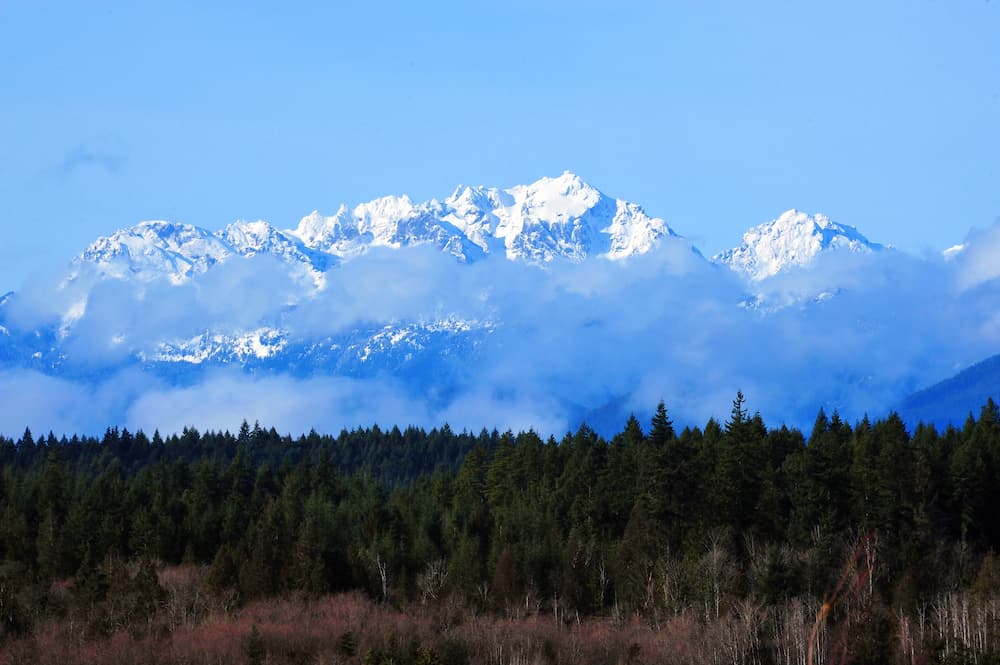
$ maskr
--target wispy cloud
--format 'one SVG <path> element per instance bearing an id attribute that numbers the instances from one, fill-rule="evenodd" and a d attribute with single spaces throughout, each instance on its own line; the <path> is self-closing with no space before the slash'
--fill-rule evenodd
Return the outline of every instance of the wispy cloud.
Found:
<path id="1" fill-rule="evenodd" d="M 117 176 L 124 170 L 128 161 L 128 154 L 120 140 L 109 139 L 96 139 L 79 143 L 66 151 L 61 160 L 46 171 L 53 176 L 66 179 L 84 171 L 94 170 Z"/>

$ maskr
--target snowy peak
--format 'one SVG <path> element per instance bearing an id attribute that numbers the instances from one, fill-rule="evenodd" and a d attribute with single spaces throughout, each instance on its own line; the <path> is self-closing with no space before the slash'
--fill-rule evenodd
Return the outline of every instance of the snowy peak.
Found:
<path id="1" fill-rule="evenodd" d="M 562 257 L 578 262 L 590 256 L 601 256 L 614 261 L 647 252 L 664 236 L 675 235 L 662 219 L 650 218 L 638 205 L 608 197 L 569 171 L 557 178 L 543 178 L 531 184 L 506 190 L 512 202 L 494 211 L 500 221 L 495 235 L 505 240 L 508 258 L 543 263 Z"/>
<path id="2" fill-rule="evenodd" d="M 400 223 L 415 216 L 416 211 L 412 201 L 405 195 L 400 196 L 385 196 L 359 205 L 354 208 L 353 212 L 359 231 L 363 234 L 370 234 L 378 244 L 390 244 L 398 230 Z"/>
<path id="3" fill-rule="evenodd" d="M 110 236 L 100 238 L 90 245 L 77 260 L 77 264 L 91 264 L 103 275 L 118 278 L 134 275 L 142 279 L 154 279 L 165 276 L 177 284 L 195 274 L 204 272 L 231 254 L 231 247 L 208 231 L 191 225 L 161 221 L 147 221 L 129 229 L 119 230 Z"/>
<path id="4" fill-rule="evenodd" d="M 394 248 L 429 243 L 462 261 L 476 258 L 479 253 L 466 236 L 458 229 L 445 221 L 446 212 L 443 206 L 435 200 L 415 205 L 407 195 L 399 197 L 387 196 L 356 206 L 353 212 L 360 235 L 372 246 L 386 246 Z"/>
<path id="5" fill-rule="evenodd" d="M 519 259 L 532 263 L 547 263 L 561 256 L 575 262 L 583 261 L 588 255 L 605 253 L 609 244 L 598 234 L 602 219 L 609 222 L 613 214 L 610 200 L 572 173 L 567 172 L 557 178 L 543 178 L 529 185 L 518 186 L 507 190 L 513 200 L 513 204 L 493 211 L 500 220 L 494 235 L 505 240 L 507 258 L 515 260 Z"/>
<path id="6" fill-rule="evenodd" d="M 506 192 L 496 188 L 459 186 L 455 191 L 444 203 L 445 212 L 442 219 L 460 231 L 468 240 L 485 253 L 505 252 L 503 243 L 495 234 L 500 221 L 497 210 L 513 204 L 514 199 Z"/>
<path id="7" fill-rule="evenodd" d="M 249 257 L 260 255 L 271 255 L 290 266 L 294 272 L 300 273 L 317 287 L 323 287 L 322 274 L 337 261 L 335 257 L 310 250 L 298 239 L 277 229 L 263 221 L 233 223 L 215 233 L 192 225 L 159 221 L 141 222 L 133 228 L 119 230 L 109 236 L 97 239 L 75 260 L 71 280 L 84 265 L 95 269 L 100 276 L 118 279 L 135 278 L 141 281 L 151 281 L 165 277 L 177 285 L 204 272 L 234 256 Z"/>
<path id="8" fill-rule="evenodd" d="M 192 225 L 165 221 L 145 221 L 128 230 L 119 232 L 142 238 L 149 243 L 157 245 L 169 251 L 192 255 L 200 253 L 209 254 L 208 250 L 213 244 L 211 240 L 211 234 L 203 229 Z"/>
<path id="9" fill-rule="evenodd" d="M 649 217 L 640 206 L 617 199 L 615 215 L 609 226 L 601 231 L 609 233 L 610 243 L 608 258 L 617 259 L 640 254 L 647 252 L 658 239 L 664 236 L 677 236 L 662 219 Z"/>
<path id="10" fill-rule="evenodd" d="M 482 253 L 461 231 L 447 220 L 444 206 L 434 200 L 416 205 L 406 195 L 382 197 L 356 206 L 350 211 L 343 204 L 334 216 L 325 217 L 315 211 L 301 220 L 297 228 L 287 233 L 303 241 L 306 247 L 346 259 L 364 253 L 370 247 L 382 246 L 395 248 L 428 243 L 462 261 L 476 259 Z"/>
<path id="11" fill-rule="evenodd" d="M 296 229 L 287 231 L 287 234 L 298 239 L 308 248 L 340 257 L 347 257 L 363 251 L 365 245 L 349 210 L 342 204 L 335 214 L 330 216 L 323 216 L 316 210 L 302 219 Z"/>
<path id="12" fill-rule="evenodd" d="M 445 200 L 445 204 L 450 210 L 460 213 L 466 213 L 488 211 L 513 204 L 514 199 L 506 191 L 492 187 L 478 186 L 472 187 L 463 185 L 459 185 L 450 197 Z"/>
<path id="13" fill-rule="evenodd" d="M 793 209 L 785 212 L 776 219 L 753 228 L 745 232 L 741 246 L 716 255 L 713 260 L 723 264 L 755 281 L 760 281 L 775 275 L 789 267 L 806 265 L 822 252 L 832 250 L 844 250 L 860 253 L 868 253 L 885 249 L 882 245 L 870 241 L 853 227 L 831 221 L 827 216 L 820 214 L 811 215 Z"/>
<path id="14" fill-rule="evenodd" d="M 93 242 L 77 260 L 73 278 L 85 264 L 96 268 L 99 276 L 150 280 L 166 277 L 178 284 L 232 257 L 274 256 L 316 288 L 324 288 L 327 270 L 376 246 L 398 248 L 427 243 L 465 263 L 496 253 L 510 260 L 542 265 L 558 260 L 580 262 L 595 257 L 619 260 L 649 252 L 664 237 L 677 236 L 662 219 L 649 216 L 639 205 L 607 196 L 569 171 L 557 177 L 544 177 L 532 183 L 504 189 L 479 186 L 460 186 L 444 201 L 415 202 L 407 196 L 385 196 L 350 208 L 342 204 L 334 215 L 325 216 L 316 211 L 302 218 L 295 229 L 280 230 L 265 221 L 238 221 L 215 233 L 191 225 L 159 221 L 144 222 Z M 832 250 L 867 252 L 883 249 L 850 226 L 835 223 L 825 216 L 790 210 L 773 220 L 746 231 L 741 245 L 713 258 L 754 281 L 761 281 L 790 267 L 809 263 L 821 252 Z"/>
<path id="15" fill-rule="evenodd" d="M 253 222 L 239 221 L 230 224 L 215 235 L 227 243 L 239 254 L 245 256 L 253 256 L 257 254 L 283 250 L 299 242 L 288 237 L 280 231 L 266 222 L 258 220 Z"/>
<path id="16" fill-rule="evenodd" d="M 578 176 L 567 171 L 557 178 L 544 177 L 529 185 L 518 186 L 508 190 L 522 210 L 538 223 L 551 225 L 571 223 L 575 218 L 579 218 L 599 204 L 604 197 L 599 191 L 586 183 Z"/>
<path id="17" fill-rule="evenodd" d="M 310 249 L 298 238 L 288 233 L 281 231 L 264 221 L 253 222 L 237 221 L 215 234 L 229 245 L 235 254 L 246 257 L 261 255 L 270 255 L 295 268 L 301 268 L 319 289 L 326 283 L 322 274 L 336 263 L 336 257 Z"/>
<path id="18" fill-rule="evenodd" d="M 407 196 L 388 196 L 357 205 L 350 211 L 343 205 L 334 216 L 325 217 L 316 212 L 303 218 L 296 229 L 286 233 L 300 239 L 306 247 L 345 258 L 359 254 L 374 246 L 400 247 L 428 243 L 462 261 L 474 261 L 487 254 L 502 252 L 509 259 L 541 264 L 562 258 L 578 262 L 592 256 L 619 259 L 646 252 L 664 235 L 674 235 L 663 220 L 651 218 L 637 205 L 609 198 L 574 174 L 566 172 L 557 178 L 544 177 L 535 182 L 506 189 L 460 186 L 443 203 L 436 200 L 416 204 Z"/>
<path id="19" fill-rule="evenodd" d="M 151 220 L 95 240 L 75 261 L 67 280 L 72 282 L 86 270 L 97 277 L 148 282 L 165 278 L 178 285 L 229 260 L 270 255 L 287 266 L 291 276 L 310 290 L 325 288 L 328 269 L 377 247 L 397 248 L 427 244 L 462 262 L 472 262 L 494 254 L 512 261 L 543 265 L 560 259 L 578 263 L 593 257 L 618 260 L 648 252 L 665 236 L 675 235 L 663 220 L 648 216 L 639 205 L 607 196 L 569 171 L 557 177 L 544 177 L 529 184 L 506 188 L 460 186 L 444 201 L 415 202 L 407 196 L 386 196 L 350 207 L 341 205 L 334 215 L 325 216 L 316 211 L 301 219 L 296 229 L 281 230 L 264 221 L 237 221 L 214 233 L 192 225 Z"/>
<path id="20" fill-rule="evenodd" d="M 444 204 L 450 208 L 449 220 L 486 253 L 503 249 L 508 259 L 540 264 L 563 258 L 577 263 L 594 256 L 617 260 L 649 251 L 662 236 L 675 235 L 663 220 L 649 217 L 640 206 L 608 197 L 569 171 L 556 178 L 544 177 L 532 183 L 506 189 L 460 187 Z"/>

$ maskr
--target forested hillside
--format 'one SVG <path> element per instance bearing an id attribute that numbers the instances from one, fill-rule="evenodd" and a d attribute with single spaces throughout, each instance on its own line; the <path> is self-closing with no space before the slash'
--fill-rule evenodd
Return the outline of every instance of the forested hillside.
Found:
<path id="1" fill-rule="evenodd" d="M 1000 644 L 1000 411 L 991 400 L 960 429 L 917 428 L 911 435 L 897 416 L 851 424 L 820 412 L 811 432 L 767 427 L 738 393 L 728 420 L 676 432 L 662 403 L 646 426 L 633 418 L 608 442 L 585 426 L 559 440 L 522 433 L 366 429 L 294 439 L 246 423 L 236 435 L 187 431 L 167 438 L 111 429 L 101 439 L 3 438 L 0 447 L 0 662 L 55 662 L 91 644 L 94 662 L 184 662 L 528 663 L 533 662 L 758 662 L 997 662 Z M 213 654 L 184 656 L 182 645 L 208 626 L 241 632 Z M 310 621 L 288 620 L 288 612 L 305 612 Z"/>

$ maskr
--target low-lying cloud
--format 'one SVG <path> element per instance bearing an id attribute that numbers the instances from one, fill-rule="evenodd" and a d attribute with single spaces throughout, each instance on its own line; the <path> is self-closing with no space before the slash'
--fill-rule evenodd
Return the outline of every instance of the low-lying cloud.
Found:
<path id="1" fill-rule="evenodd" d="M 291 433 L 378 424 L 526 429 L 558 434 L 579 424 L 580 418 L 610 418 L 616 428 L 628 412 L 647 413 L 662 398 L 678 423 L 703 424 L 709 416 L 724 418 L 737 388 L 770 424 L 809 425 L 818 408 L 837 409 L 848 419 L 881 414 L 906 395 L 1000 350 L 1000 226 L 971 234 L 966 250 L 948 261 L 888 251 L 865 255 L 837 251 L 758 284 L 748 285 L 730 271 L 704 261 L 684 239 L 668 239 L 654 252 L 620 262 L 555 263 L 543 269 L 493 257 L 465 266 L 429 247 L 374 251 L 329 271 L 325 291 L 305 293 L 281 263 L 267 258 L 234 259 L 185 284 L 102 281 L 59 289 L 49 285 L 26 288 L 7 309 L 8 322 L 21 327 L 60 320 L 72 292 L 87 299 L 86 312 L 61 343 L 69 366 L 110 369 L 73 382 L 18 368 L 0 375 L 0 432 L 17 433 L 26 425 L 59 431 L 102 431 L 109 423 L 172 432 L 189 425 L 204 429 L 235 429 L 244 418 Z M 166 340 L 183 340 L 206 331 L 233 333 L 264 327 L 281 327 L 291 344 L 344 334 L 360 327 L 441 320 L 472 321 L 487 327 L 471 355 L 444 358 L 418 370 L 353 377 L 206 369 L 179 381 L 134 369 L 130 359 Z"/>

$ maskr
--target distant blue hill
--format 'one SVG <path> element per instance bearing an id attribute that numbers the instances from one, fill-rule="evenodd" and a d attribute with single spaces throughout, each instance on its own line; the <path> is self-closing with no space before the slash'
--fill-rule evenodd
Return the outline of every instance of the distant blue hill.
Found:
<path id="1" fill-rule="evenodd" d="M 996 402 L 1000 400 L 1000 355 L 995 355 L 964 370 L 952 377 L 911 395 L 900 402 L 896 409 L 905 422 L 912 428 L 919 422 L 933 424 L 939 428 L 943 428 L 950 424 L 960 427 L 971 412 L 977 418 L 981 408 L 991 396 Z"/>

